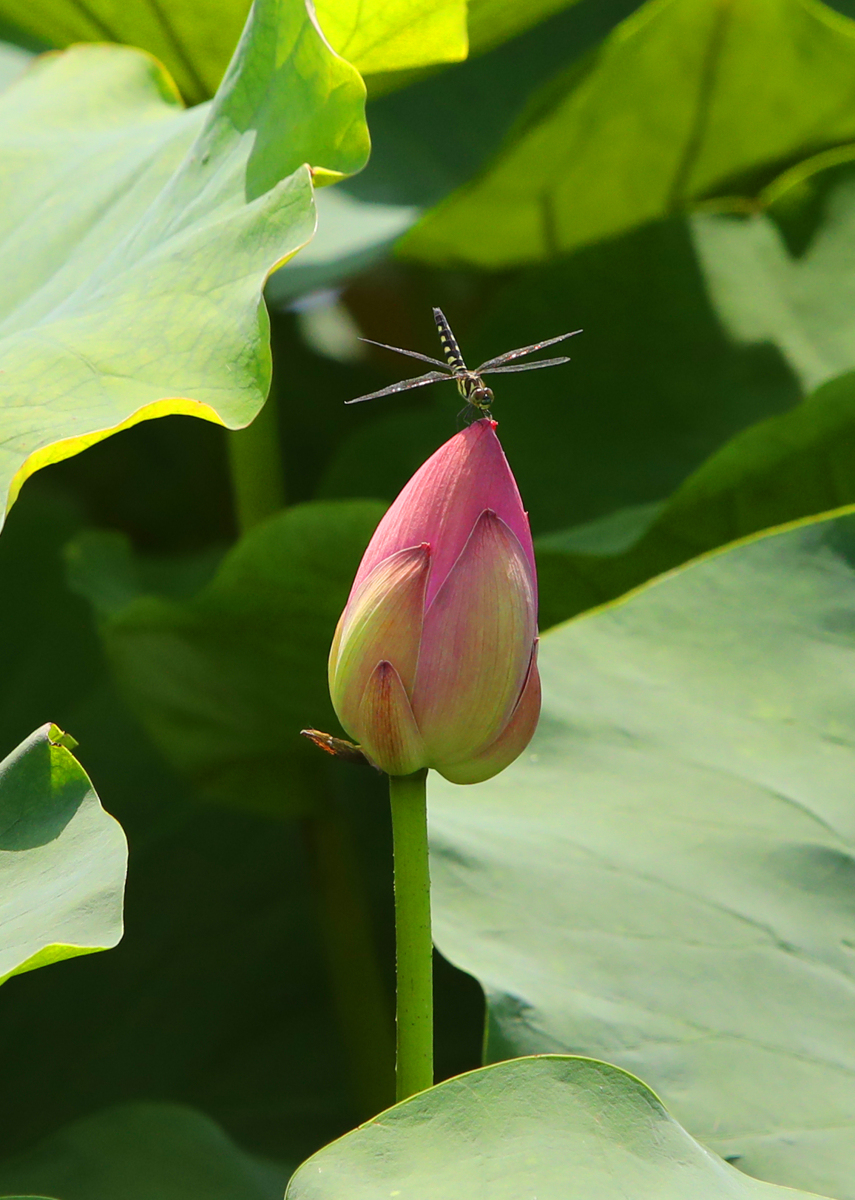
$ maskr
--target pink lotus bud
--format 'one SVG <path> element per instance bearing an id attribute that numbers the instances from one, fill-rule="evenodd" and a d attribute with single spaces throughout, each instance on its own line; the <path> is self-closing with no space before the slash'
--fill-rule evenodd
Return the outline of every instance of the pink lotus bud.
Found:
<path id="1" fill-rule="evenodd" d="M 434 768 L 453 783 L 476 783 L 492 777 L 512 762 L 530 742 L 540 713 L 540 684 L 536 661 L 536 572 L 528 520 L 492 420 L 483 418 L 449 440 L 417 471 L 381 521 L 365 553 L 335 635 L 328 664 L 332 702 L 344 728 L 381 769 L 392 775 L 405 775 L 425 767 Z"/>

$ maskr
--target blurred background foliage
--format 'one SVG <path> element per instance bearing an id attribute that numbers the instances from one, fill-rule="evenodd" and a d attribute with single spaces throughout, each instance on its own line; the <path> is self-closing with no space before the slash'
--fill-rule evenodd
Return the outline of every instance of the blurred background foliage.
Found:
<path id="1" fill-rule="evenodd" d="M 855 503 L 855 3 L 805 0 L 541 0 L 433 0 L 359 5 L 323 0 L 316 13 L 327 38 L 366 76 L 372 153 L 365 170 L 318 194 L 318 235 L 267 282 L 273 386 L 260 419 L 238 434 L 182 414 L 138 424 L 36 474 L 25 486 L 0 539 L 0 745 L 4 754 L 47 719 L 71 731 L 106 808 L 121 820 L 131 844 L 125 939 L 115 951 L 20 977 L 0 992 L 0 1049 L 9 1086 L 0 1100 L 3 1155 L 23 1154 L 67 1123 L 127 1101 L 192 1105 L 266 1165 L 245 1195 L 275 1195 L 287 1167 L 389 1103 L 393 1092 L 390 844 L 381 779 L 319 758 L 296 734 L 301 726 L 335 727 L 324 684 L 327 648 L 356 564 L 378 516 L 413 471 L 456 427 L 457 393 L 437 386 L 346 409 L 344 401 L 407 376 L 406 363 L 359 341 L 359 335 L 436 355 L 431 305 L 445 310 L 469 363 L 582 326 L 567 367 L 503 378 L 494 407 L 501 437 L 529 510 L 539 556 L 543 630 L 733 540 Z M 0 1 L 0 79 L 10 87 L 32 53 L 85 40 L 137 45 L 163 62 L 190 107 L 214 95 L 247 18 L 248 2 Z M 437 959 L 438 1067 L 442 1078 L 480 1064 L 485 1002 L 476 981 Z M 150 1131 L 158 1113 L 125 1107 Z M 270 488 L 248 495 L 253 466 Z"/>

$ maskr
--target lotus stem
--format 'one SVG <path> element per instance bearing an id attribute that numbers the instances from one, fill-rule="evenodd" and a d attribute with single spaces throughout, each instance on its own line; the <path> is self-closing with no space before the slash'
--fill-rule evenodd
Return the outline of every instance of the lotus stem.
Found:
<path id="1" fill-rule="evenodd" d="M 427 770 L 422 770 L 407 776 L 389 776 L 393 834 L 397 977 L 397 1031 L 396 1094 L 399 1102 L 433 1085 L 433 1002 L 429 859 L 428 850 L 426 794 Z"/>

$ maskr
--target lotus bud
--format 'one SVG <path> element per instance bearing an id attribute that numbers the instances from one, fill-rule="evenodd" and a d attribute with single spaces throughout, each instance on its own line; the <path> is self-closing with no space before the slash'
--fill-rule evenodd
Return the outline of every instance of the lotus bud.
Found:
<path id="1" fill-rule="evenodd" d="M 485 781 L 506 767 L 525 749 L 534 732 L 540 712 L 540 684 L 536 661 L 537 576 L 528 518 L 491 419 L 485 417 L 449 440 L 415 473 L 381 521 L 365 553 L 335 635 L 329 661 L 330 694 L 340 723 L 379 768 L 391 775 L 405 775 L 431 767 L 455 784 Z"/>

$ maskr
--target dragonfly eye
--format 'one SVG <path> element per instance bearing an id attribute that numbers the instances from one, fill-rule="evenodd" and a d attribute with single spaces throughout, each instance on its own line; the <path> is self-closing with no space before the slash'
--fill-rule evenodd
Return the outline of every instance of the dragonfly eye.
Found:
<path id="1" fill-rule="evenodd" d="M 485 386 L 475 387 L 470 396 L 470 402 L 476 406 L 481 406 L 488 407 L 492 404 L 494 397 L 491 389 Z"/>

